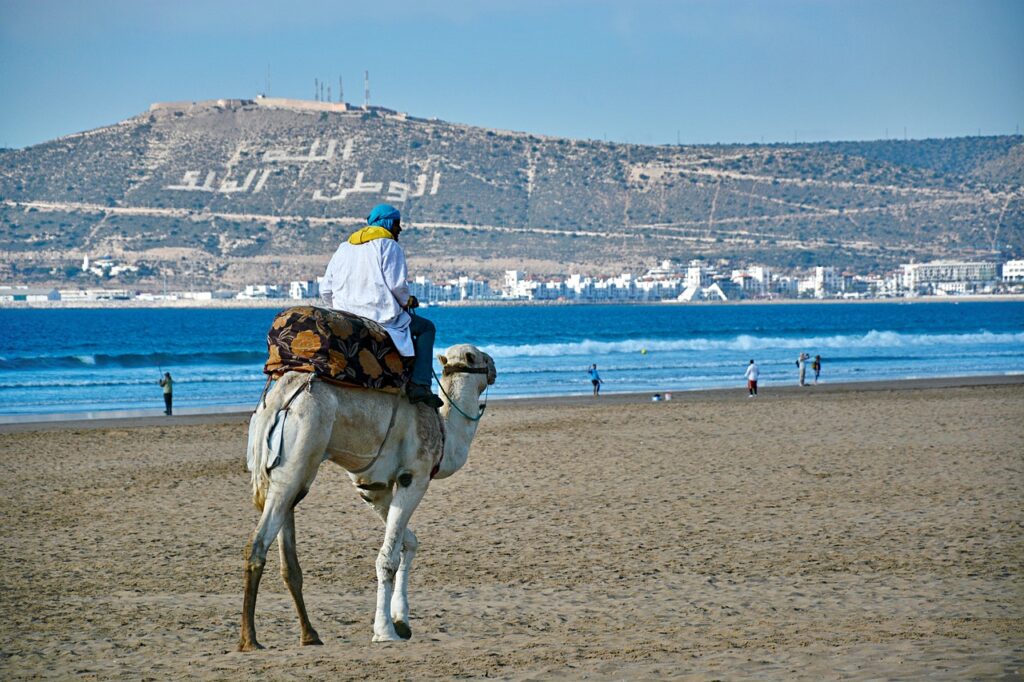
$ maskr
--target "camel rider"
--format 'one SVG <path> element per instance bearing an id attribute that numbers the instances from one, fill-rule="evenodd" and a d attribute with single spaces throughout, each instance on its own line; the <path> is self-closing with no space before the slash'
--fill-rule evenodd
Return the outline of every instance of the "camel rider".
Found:
<path id="1" fill-rule="evenodd" d="M 381 204 L 374 207 L 367 219 L 367 226 L 353 233 L 340 245 L 328 264 L 320 289 L 322 297 L 327 306 L 376 321 L 386 329 L 401 356 L 415 358 L 407 394 L 411 403 L 423 402 L 436 409 L 443 403 L 431 390 L 431 378 L 435 327 L 428 319 L 409 313 L 419 305 L 416 297 L 409 294 L 406 257 L 398 241 L 401 230 L 399 210 L 387 204 Z"/>

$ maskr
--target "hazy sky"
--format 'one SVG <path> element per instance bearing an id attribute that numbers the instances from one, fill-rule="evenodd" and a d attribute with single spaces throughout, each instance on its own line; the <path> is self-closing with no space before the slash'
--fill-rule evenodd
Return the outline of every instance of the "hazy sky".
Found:
<path id="1" fill-rule="evenodd" d="M 115 122 L 145 110 L 152 101 L 252 98 L 269 84 L 269 95 L 312 99 L 314 77 L 329 82 L 336 100 L 338 76 L 343 77 L 347 102 L 363 103 L 363 69 L 370 70 L 371 102 L 423 117 L 551 135 L 644 143 L 758 142 L 853 139 L 912 138 L 1014 133 L 1024 122 L 1024 0 L 588 0 L 506 0 L 270 1 L 167 0 L 0 0 L 0 146 L 19 147 Z"/>

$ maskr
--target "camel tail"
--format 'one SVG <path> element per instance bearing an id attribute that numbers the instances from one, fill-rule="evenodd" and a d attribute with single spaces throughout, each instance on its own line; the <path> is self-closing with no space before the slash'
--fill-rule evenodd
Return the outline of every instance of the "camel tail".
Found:
<path id="1" fill-rule="evenodd" d="M 246 458 L 247 462 L 247 467 L 250 472 L 253 500 L 257 507 L 262 508 L 269 482 L 266 467 L 266 463 L 269 452 L 267 441 L 268 429 L 271 422 L 267 417 L 273 415 L 275 411 L 267 407 L 262 407 L 255 412 L 250 419 Z"/>
<path id="2" fill-rule="evenodd" d="M 276 390 L 285 382 L 280 382 L 267 393 L 265 402 L 261 402 L 250 419 L 247 449 L 247 467 L 250 472 L 253 500 L 257 507 L 262 508 L 270 482 L 269 471 L 278 464 L 283 451 L 283 440 L 284 422 L 288 411 L 283 411 L 284 403 L 281 390 Z"/>

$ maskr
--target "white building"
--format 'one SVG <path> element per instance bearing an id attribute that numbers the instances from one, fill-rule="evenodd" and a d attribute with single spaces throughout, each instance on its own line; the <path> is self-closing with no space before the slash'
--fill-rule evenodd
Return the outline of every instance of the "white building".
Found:
<path id="1" fill-rule="evenodd" d="M 714 269 L 708 266 L 704 261 L 698 260 L 691 260 L 688 266 L 686 276 L 686 288 L 692 287 L 705 288 L 711 284 L 714 276 Z"/>
<path id="2" fill-rule="evenodd" d="M 451 280 L 457 300 L 478 300 L 489 299 L 493 297 L 492 291 L 488 282 L 483 280 L 475 280 L 465 276 L 461 276 L 456 280 Z"/>
<path id="3" fill-rule="evenodd" d="M 677 298 L 680 293 L 685 290 L 685 273 L 671 260 L 666 259 L 661 261 L 659 265 L 650 269 L 634 282 L 634 296 L 640 300 L 671 300 Z"/>
<path id="4" fill-rule="evenodd" d="M 236 298 L 242 300 L 262 300 L 269 299 L 284 298 L 284 293 L 278 285 L 259 284 L 257 285 L 246 285 L 245 291 L 239 292 Z"/>
<path id="5" fill-rule="evenodd" d="M 572 297 L 578 300 L 592 300 L 594 296 L 594 280 L 590 277 L 586 277 L 579 274 L 572 274 L 566 281 L 567 290 L 571 293 Z"/>
<path id="6" fill-rule="evenodd" d="M 732 270 L 730 280 L 739 287 L 745 298 L 757 298 L 766 296 L 772 292 L 772 274 L 769 268 L 762 266 L 749 266 L 743 269 Z"/>
<path id="7" fill-rule="evenodd" d="M 769 268 L 764 266 L 750 266 L 746 268 L 746 272 L 757 282 L 758 294 L 763 295 L 771 292 L 773 288 L 773 274 Z"/>
<path id="8" fill-rule="evenodd" d="M 521 293 L 520 284 L 523 279 L 523 272 L 516 270 L 507 270 L 505 273 L 502 291 L 502 296 L 508 298 L 519 298 Z"/>
<path id="9" fill-rule="evenodd" d="M 191 291 L 173 292 L 175 297 L 180 300 L 186 300 L 206 302 L 213 300 L 213 291 Z"/>
<path id="10" fill-rule="evenodd" d="M 641 278 L 647 279 L 660 280 L 675 279 L 680 277 L 684 274 L 679 267 L 678 268 L 672 259 L 666 259 L 661 261 L 659 265 L 648 270 Z"/>
<path id="11" fill-rule="evenodd" d="M 91 261 L 87 254 L 83 259 L 81 268 L 83 272 L 90 273 L 102 277 L 113 277 L 125 272 L 138 272 L 138 267 L 124 263 L 118 261 L 109 255 L 101 257 L 92 261 Z"/>
<path id="12" fill-rule="evenodd" d="M 438 287 L 431 281 L 422 276 L 418 276 L 408 283 L 410 294 L 423 302 L 436 302 L 442 300 L 446 300 L 443 296 L 439 295 L 440 287 Z"/>
<path id="13" fill-rule="evenodd" d="M 797 287 L 796 291 L 798 296 L 803 297 L 814 297 L 817 290 L 817 282 L 813 276 L 797 280 Z"/>
<path id="14" fill-rule="evenodd" d="M 708 301 L 722 301 L 735 300 L 741 297 L 739 287 L 726 279 L 721 279 L 711 283 L 706 287 L 688 286 L 675 300 L 681 302 Z M 732 295 L 732 299 L 730 296 L 728 289 L 731 289 Z"/>
<path id="15" fill-rule="evenodd" d="M 754 276 L 745 270 L 733 270 L 729 279 L 742 293 L 743 297 L 748 298 L 752 298 L 756 297 L 762 293 L 760 284 Z"/>
<path id="16" fill-rule="evenodd" d="M 0 303 L 23 302 L 35 302 L 56 301 L 60 301 L 60 292 L 55 288 L 38 288 L 23 286 L 16 286 L 14 287 L 0 287 Z"/>
<path id="17" fill-rule="evenodd" d="M 783 297 L 796 297 L 799 293 L 800 280 L 796 277 L 790 276 L 772 277 L 772 290 L 776 292 Z"/>
<path id="18" fill-rule="evenodd" d="M 945 293 L 966 293 L 990 288 L 998 280 L 998 264 L 988 262 L 966 262 L 941 260 L 924 263 L 901 264 L 901 287 L 911 295 Z"/>
<path id="19" fill-rule="evenodd" d="M 59 291 L 61 301 L 79 302 L 96 301 L 130 300 L 135 297 L 133 292 L 125 289 L 113 289 L 91 288 L 89 289 L 67 289 Z"/>
<path id="20" fill-rule="evenodd" d="M 483 300 L 495 298 L 495 294 L 486 280 L 475 280 L 463 275 L 444 284 L 436 283 L 423 276 L 418 276 L 409 283 L 410 294 L 422 302 L 433 303 L 442 302 L 472 300 Z M 526 280 L 517 280 L 517 290 L 523 293 L 526 288 Z M 509 297 L 506 292 L 502 291 L 502 296 Z"/>
<path id="21" fill-rule="evenodd" d="M 820 299 L 833 296 L 841 291 L 841 279 L 833 266 L 816 266 L 813 279 L 814 284 L 813 287 L 814 296 Z"/>
<path id="22" fill-rule="evenodd" d="M 294 299 L 315 299 L 319 297 L 320 293 L 319 284 L 319 280 L 308 280 L 304 281 L 291 281 L 289 287 L 289 298 Z"/>
<path id="23" fill-rule="evenodd" d="M 1024 282 L 1024 260 L 1011 260 L 1004 263 L 1002 270 L 1002 281 L 1008 283 L 1019 283 Z"/>

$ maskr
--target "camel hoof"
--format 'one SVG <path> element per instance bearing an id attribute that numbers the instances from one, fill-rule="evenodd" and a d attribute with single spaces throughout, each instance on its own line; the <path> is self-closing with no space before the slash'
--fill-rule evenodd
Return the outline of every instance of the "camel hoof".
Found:
<path id="1" fill-rule="evenodd" d="M 403 640 L 409 640 L 412 635 L 412 631 L 408 624 L 402 621 L 395 621 L 394 624 L 395 630 L 399 637 Z"/>
<path id="2" fill-rule="evenodd" d="M 313 632 L 310 636 L 301 638 L 301 646 L 322 646 L 323 644 L 317 633 Z"/>
<path id="3" fill-rule="evenodd" d="M 246 641 L 244 640 L 239 643 L 238 651 L 243 652 L 248 652 L 258 650 L 263 650 L 265 647 L 255 641 Z"/>
<path id="4" fill-rule="evenodd" d="M 379 635 L 375 634 L 372 639 L 372 642 L 377 643 L 397 641 L 402 641 L 397 635 L 393 636 L 389 635 Z"/>

